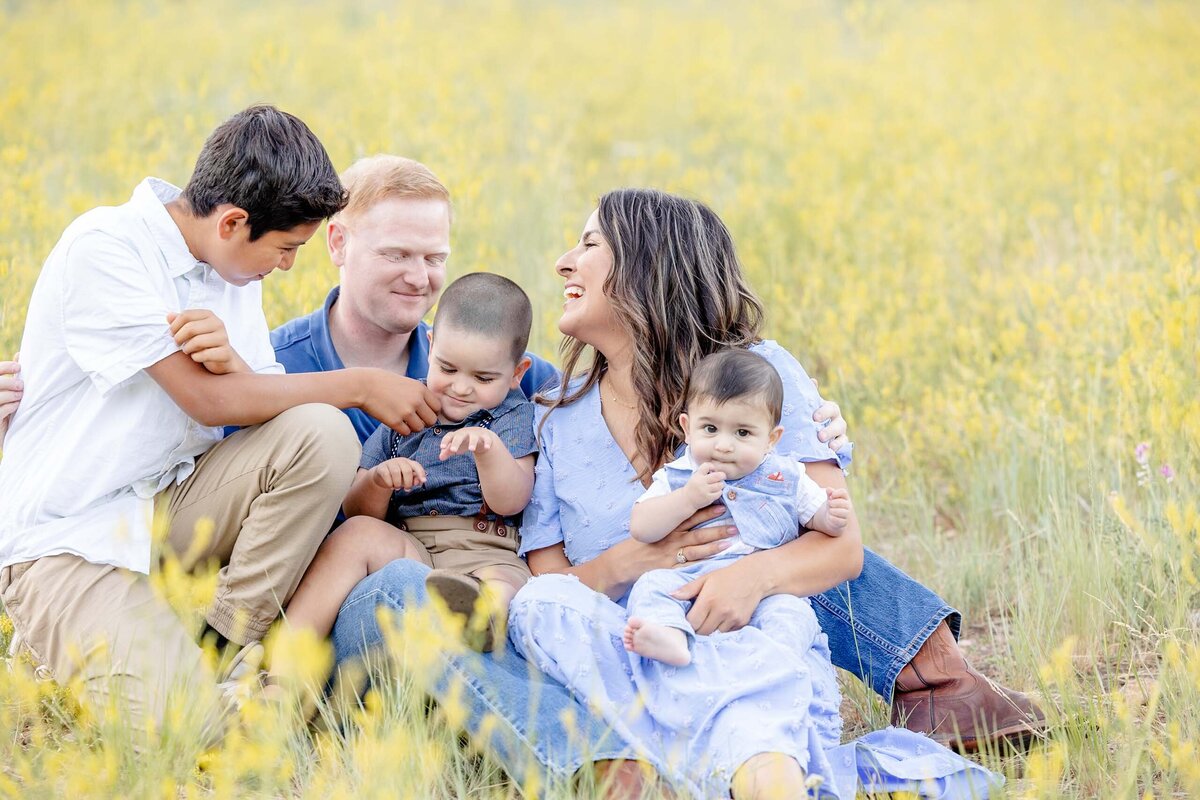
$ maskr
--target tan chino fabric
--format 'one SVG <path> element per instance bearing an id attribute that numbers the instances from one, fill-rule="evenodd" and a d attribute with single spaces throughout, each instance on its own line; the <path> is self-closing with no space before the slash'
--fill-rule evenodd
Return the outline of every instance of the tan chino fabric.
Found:
<path id="1" fill-rule="evenodd" d="M 238 644 L 260 639 L 293 592 L 329 527 L 357 469 L 360 445 L 349 419 L 334 407 L 314 404 L 294 407 L 268 422 L 238 432 L 219 443 L 198 460 L 196 471 L 183 483 L 161 493 L 156 502 L 172 515 L 167 545 L 190 561 L 188 568 L 216 559 L 221 565 L 215 602 L 207 615 L 211 625 Z M 112 707 L 141 730 L 149 720 L 162 725 L 170 692 L 184 692 L 189 700 L 175 708 L 196 717 L 213 741 L 220 736 L 228 706 L 217 690 L 215 674 L 203 661 L 202 652 L 167 603 L 153 591 L 148 577 L 130 570 L 91 563 L 73 555 L 55 555 L 0 569 L 0 593 L 22 646 L 62 684 L 79 678 L 87 698 L 102 708 Z M 208 541 L 195 541 L 194 532 L 202 518 L 214 522 Z"/>
<path id="2" fill-rule="evenodd" d="M 517 555 L 519 536 L 517 528 L 493 520 L 487 521 L 472 517 L 433 515 L 405 519 L 401 527 L 406 530 L 424 547 L 429 556 L 427 563 L 435 569 L 448 569 L 468 575 L 484 567 L 499 569 L 518 587 L 531 577 L 524 560 Z"/>

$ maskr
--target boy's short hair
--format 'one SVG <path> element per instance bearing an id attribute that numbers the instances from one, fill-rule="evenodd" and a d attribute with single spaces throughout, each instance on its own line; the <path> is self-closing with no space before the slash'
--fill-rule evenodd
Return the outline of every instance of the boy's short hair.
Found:
<path id="1" fill-rule="evenodd" d="M 216 128 L 205 142 L 183 194 L 193 214 L 199 217 L 208 216 L 219 205 L 228 203 L 247 211 L 251 242 L 268 232 L 290 230 L 299 225 L 328 218 L 345 207 L 346 195 L 324 146 L 299 118 L 268 105 L 256 105 L 239 112 Z"/>
<path id="2" fill-rule="evenodd" d="M 719 405 L 732 401 L 747 401 L 760 400 L 771 416 L 774 425 L 781 421 L 784 391 L 781 378 L 774 366 L 764 358 L 746 349 L 730 348 L 706 356 L 697 363 L 690 376 L 686 395 L 688 406 L 699 400 L 707 400 Z"/>
<path id="3" fill-rule="evenodd" d="M 450 328 L 464 332 L 510 340 L 513 363 L 519 362 L 527 348 L 532 322 L 532 308 L 528 296 L 515 282 L 494 273 L 477 272 L 465 275 L 452 282 L 442 293 L 434 318 L 434 337 L 440 331 Z"/>
<path id="4" fill-rule="evenodd" d="M 448 190 L 429 168 L 415 160 L 393 155 L 376 155 L 359 159 L 342 173 L 342 182 L 348 193 L 348 205 L 339 213 L 339 218 L 351 218 L 385 199 L 400 198 L 433 199 L 443 201 L 452 211 L 452 206 Z"/>

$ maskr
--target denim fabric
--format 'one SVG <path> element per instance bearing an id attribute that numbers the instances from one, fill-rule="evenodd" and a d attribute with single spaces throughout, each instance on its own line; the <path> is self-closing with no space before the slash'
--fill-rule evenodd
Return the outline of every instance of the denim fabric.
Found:
<path id="1" fill-rule="evenodd" d="M 870 550 L 865 548 L 862 572 L 858 578 L 811 598 L 821 628 L 828 636 L 833 663 L 857 676 L 873 688 L 885 701 L 890 703 L 896 678 L 936 627 L 945 619 L 956 639 L 959 634 L 961 615 L 937 595 Z"/>
<path id="2" fill-rule="evenodd" d="M 458 657 L 445 654 L 442 674 L 427 677 L 426 684 L 435 698 L 447 698 L 453 684 L 461 682 L 463 689 L 461 699 L 468 711 L 466 728 L 475 743 L 487 748 L 520 784 L 528 769 L 537 769 L 542 778 L 568 780 L 580 767 L 592 761 L 634 758 L 634 753 L 623 740 L 572 698 L 567 689 L 528 664 L 506 638 L 504 651 Z M 337 664 L 366 656 L 384 640 L 375 613 L 380 606 L 397 612 L 427 602 L 424 580 L 429 568 L 415 561 L 394 561 L 358 584 L 342 605 L 332 636 Z M 485 737 L 481 729 L 485 716 L 495 720 Z"/>
<path id="3" fill-rule="evenodd" d="M 409 435 L 402 435 L 382 426 L 376 429 L 364 445 L 360 465 L 364 469 L 370 469 L 385 461 L 396 458 L 407 458 L 423 465 L 426 475 L 426 482 L 407 491 L 402 489 L 393 492 L 385 520 L 397 526 L 405 519 L 430 515 L 467 516 L 483 515 L 489 519 L 499 519 L 499 515 L 486 511 L 475 458 L 470 452 L 440 460 L 441 444 L 446 436 L 465 427 L 483 427 L 495 433 L 515 459 L 537 453 L 538 447 L 533 427 L 534 407 L 519 388 L 513 388 L 497 408 L 476 411 L 459 423 L 441 422 Z M 505 519 L 513 527 L 519 526 L 519 514 Z"/>

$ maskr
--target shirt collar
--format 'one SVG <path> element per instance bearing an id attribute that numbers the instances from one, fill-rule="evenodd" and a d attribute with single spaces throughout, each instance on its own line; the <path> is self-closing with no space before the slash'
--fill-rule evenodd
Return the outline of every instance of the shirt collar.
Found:
<path id="1" fill-rule="evenodd" d="M 462 425 L 469 425 L 475 422 L 491 420 L 498 418 L 522 403 L 529 402 L 521 388 L 519 387 L 510 390 L 500 405 L 490 410 L 481 409 L 473 413 L 463 420 Z"/>
<path id="2" fill-rule="evenodd" d="M 690 448 L 683 444 L 682 452 L 677 458 L 666 465 L 669 468 L 693 471 L 697 467 L 691 454 Z"/>
<path id="3" fill-rule="evenodd" d="M 207 265 L 195 258 L 188 248 L 181 231 L 165 208 L 166 203 L 176 199 L 181 195 L 181 190 L 168 182 L 152 177 L 147 177 L 135 189 L 129 203 L 143 219 L 152 237 L 166 258 L 168 275 L 178 277 L 192 270 Z"/>
<path id="4" fill-rule="evenodd" d="M 329 321 L 332 307 L 340 295 L 340 286 L 334 286 L 328 294 L 322 310 L 311 322 L 310 335 L 314 351 L 323 371 L 343 369 L 344 364 L 336 350 L 332 339 Z M 422 320 L 411 334 L 408 343 L 408 360 L 405 377 L 424 381 L 428 372 L 429 336 L 430 326 Z"/>

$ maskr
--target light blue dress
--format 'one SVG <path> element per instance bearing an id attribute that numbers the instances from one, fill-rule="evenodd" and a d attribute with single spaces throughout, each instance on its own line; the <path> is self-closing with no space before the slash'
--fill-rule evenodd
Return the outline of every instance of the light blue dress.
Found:
<path id="1" fill-rule="evenodd" d="M 815 785 L 812 796 L 853 798 L 858 785 L 878 791 L 913 791 L 928 797 L 987 797 L 990 784 L 1003 780 L 922 736 L 894 728 L 872 733 L 853 743 L 841 746 L 840 698 L 826 640 L 807 599 L 779 594 L 762 601 L 747 627 L 737 632 L 696 637 L 691 665 L 680 669 L 624 651 L 621 636 L 627 617 L 624 601 L 614 602 L 568 575 L 541 575 L 519 591 L 510 608 L 509 635 L 519 653 L 546 673 L 564 684 L 671 781 L 699 797 L 728 796 L 731 774 L 750 757 L 768 751 L 794 756 Z M 583 398 L 550 414 L 543 428 L 533 497 L 522 526 L 521 554 L 560 543 L 573 565 L 590 560 L 629 536 L 629 512 L 644 488 L 602 419 L 598 387 Z M 785 386 L 784 437 L 776 451 L 806 461 L 833 459 L 832 452 L 817 440 L 811 414 L 821 401 L 795 358 L 771 341 L 752 348 L 777 366 Z"/>

